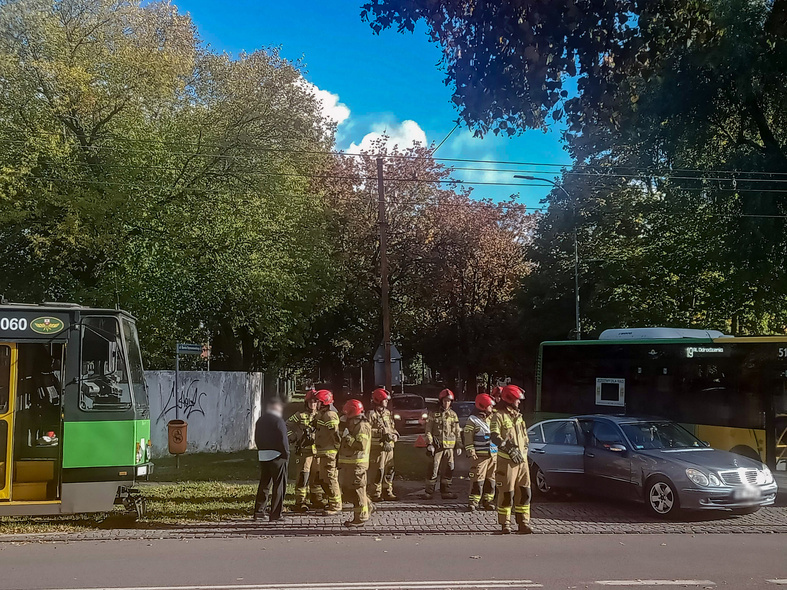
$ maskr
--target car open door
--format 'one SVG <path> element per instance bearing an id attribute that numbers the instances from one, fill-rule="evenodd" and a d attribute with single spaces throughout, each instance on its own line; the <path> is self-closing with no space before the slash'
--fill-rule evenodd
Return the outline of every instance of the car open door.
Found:
<path id="1" fill-rule="evenodd" d="M 581 487 L 584 470 L 584 449 L 581 434 L 575 420 L 566 420 L 551 420 L 542 422 L 543 444 L 534 445 L 531 451 L 533 461 L 539 465 L 551 487 Z"/>
<path id="2" fill-rule="evenodd" d="M 585 476 L 592 492 L 605 495 L 628 496 L 632 494 L 631 477 L 631 463 L 630 452 L 624 444 L 625 438 L 618 426 L 609 421 L 601 419 L 593 421 L 592 429 L 587 437 L 584 452 L 584 466 Z"/>

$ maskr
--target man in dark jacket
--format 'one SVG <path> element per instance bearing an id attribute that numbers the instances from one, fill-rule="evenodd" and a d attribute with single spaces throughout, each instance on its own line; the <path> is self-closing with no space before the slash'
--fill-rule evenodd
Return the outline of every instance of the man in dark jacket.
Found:
<path id="1" fill-rule="evenodd" d="M 256 423 L 255 430 L 255 439 L 260 465 L 260 482 L 257 492 L 254 519 L 264 517 L 270 499 L 269 521 L 279 521 L 282 517 L 282 510 L 287 480 L 287 469 L 289 457 L 289 443 L 287 433 L 287 427 L 282 415 L 284 407 L 282 401 L 276 397 L 267 402 L 265 412 Z M 269 490 L 272 486 L 272 495 Z"/>

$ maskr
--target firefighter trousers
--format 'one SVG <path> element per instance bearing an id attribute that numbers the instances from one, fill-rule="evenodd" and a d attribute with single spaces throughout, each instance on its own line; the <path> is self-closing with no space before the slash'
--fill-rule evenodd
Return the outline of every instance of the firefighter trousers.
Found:
<path id="1" fill-rule="evenodd" d="M 328 504 L 328 509 L 335 510 L 341 510 L 341 491 L 338 480 L 337 459 L 337 454 L 332 453 L 330 454 L 323 454 L 316 457 L 318 472 L 318 479 L 324 494 L 324 501 Z"/>
<path id="2" fill-rule="evenodd" d="M 497 457 L 496 481 L 498 489 L 498 521 L 501 525 L 510 523 L 511 514 L 513 510 L 517 524 L 525 524 L 530 522 L 530 505 L 531 495 L 529 467 L 527 461 L 515 465 L 509 458 Z"/>
<path id="3" fill-rule="evenodd" d="M 339 479 L 341 488 L 345 498 L 351 502 L 353 506 L 354 516 L 355 521 L 363 522 L 369 520 L 370 510 L 369 500 L 366 491 L 368 466 L 357 464 L 341 464 L 339 467 Z"/>
<path id="4" fill-rule="evenodd" d="M 370 465 L 370 477 L 373 496 L 381 496 L 384 490 L 387 494 L 393 494 L 394 467 L 394 450 L 386 451 L 380 448 L 372 450 Z"/>
<path id="5" fill-rule="evenodd" d="M 494 500 L 495 487 L 496 454 L 478 454 L 476 458 L 471 460 L 471 465 L 469 474 L 469 478 L 471 482 L 471 488 L 469 498 L 469 505 L 477 508 L 483 498 L 485 503 L 490 503 Z"/>
<path id="6" fill-rule="evenodd" d="M 295 466 L 298 471 L 295 486 L 295 501 L 296 505 L 304 505 L 308 496 L 313 505 L 322 503 L 323 490 L 320 484 L 319 479 L 318 461 L 314 455 L 297 455 L 295 459 Z"/>
<path id="7" fill-rule="evenodd" d="M 437 485 L 438 477 L 440 480 L 440 490 L 443 495 L 450 492 L 455 464 L 454 459 L 454 448 L 444 448 L 446 449 L 437 450 L 431 460 L 427 475 L 426 492 L 429 495 L 433 494 Z"/>

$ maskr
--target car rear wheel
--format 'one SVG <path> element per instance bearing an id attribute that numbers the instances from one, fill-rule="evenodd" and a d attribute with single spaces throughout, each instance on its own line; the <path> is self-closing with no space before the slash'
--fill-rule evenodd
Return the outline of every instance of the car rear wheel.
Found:
<path id="1" fill-rule="evenodd" d="M 544 473 L 538 465 L 534 463 L 535 479 L 535 487 L 539 495 L 543 496 L 547 496 L 552 493 L 552 489 L 547 481 Z"/>
<path id="2" fill-rule="evenodd" d="M 673 483 L 665 477 L 656 477 L 648 480 L 645 491 L 645 502 L 647 509 L 650 514 L 660 518 L 667 518 L 673 516 L 679 512 L 679 499 Z"/>

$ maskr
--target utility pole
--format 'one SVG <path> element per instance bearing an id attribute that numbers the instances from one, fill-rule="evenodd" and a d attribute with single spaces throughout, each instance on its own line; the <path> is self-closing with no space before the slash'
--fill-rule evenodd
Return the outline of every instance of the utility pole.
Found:
<path id="1" fill-rule="evenodd" d="M 384 365 L 385 375 L 385 387 L 387 391 L 392 391 L 391 347 L 390 334 L 389 291 L 388 274 L 387 247 L 387 229 L 385 193 L 383 177 L 383 159 L 378 157 L 377 162 L 378 198 L 378 210 L 380 261 L 381 287 L 381 300 L 383 331 Z"/>

